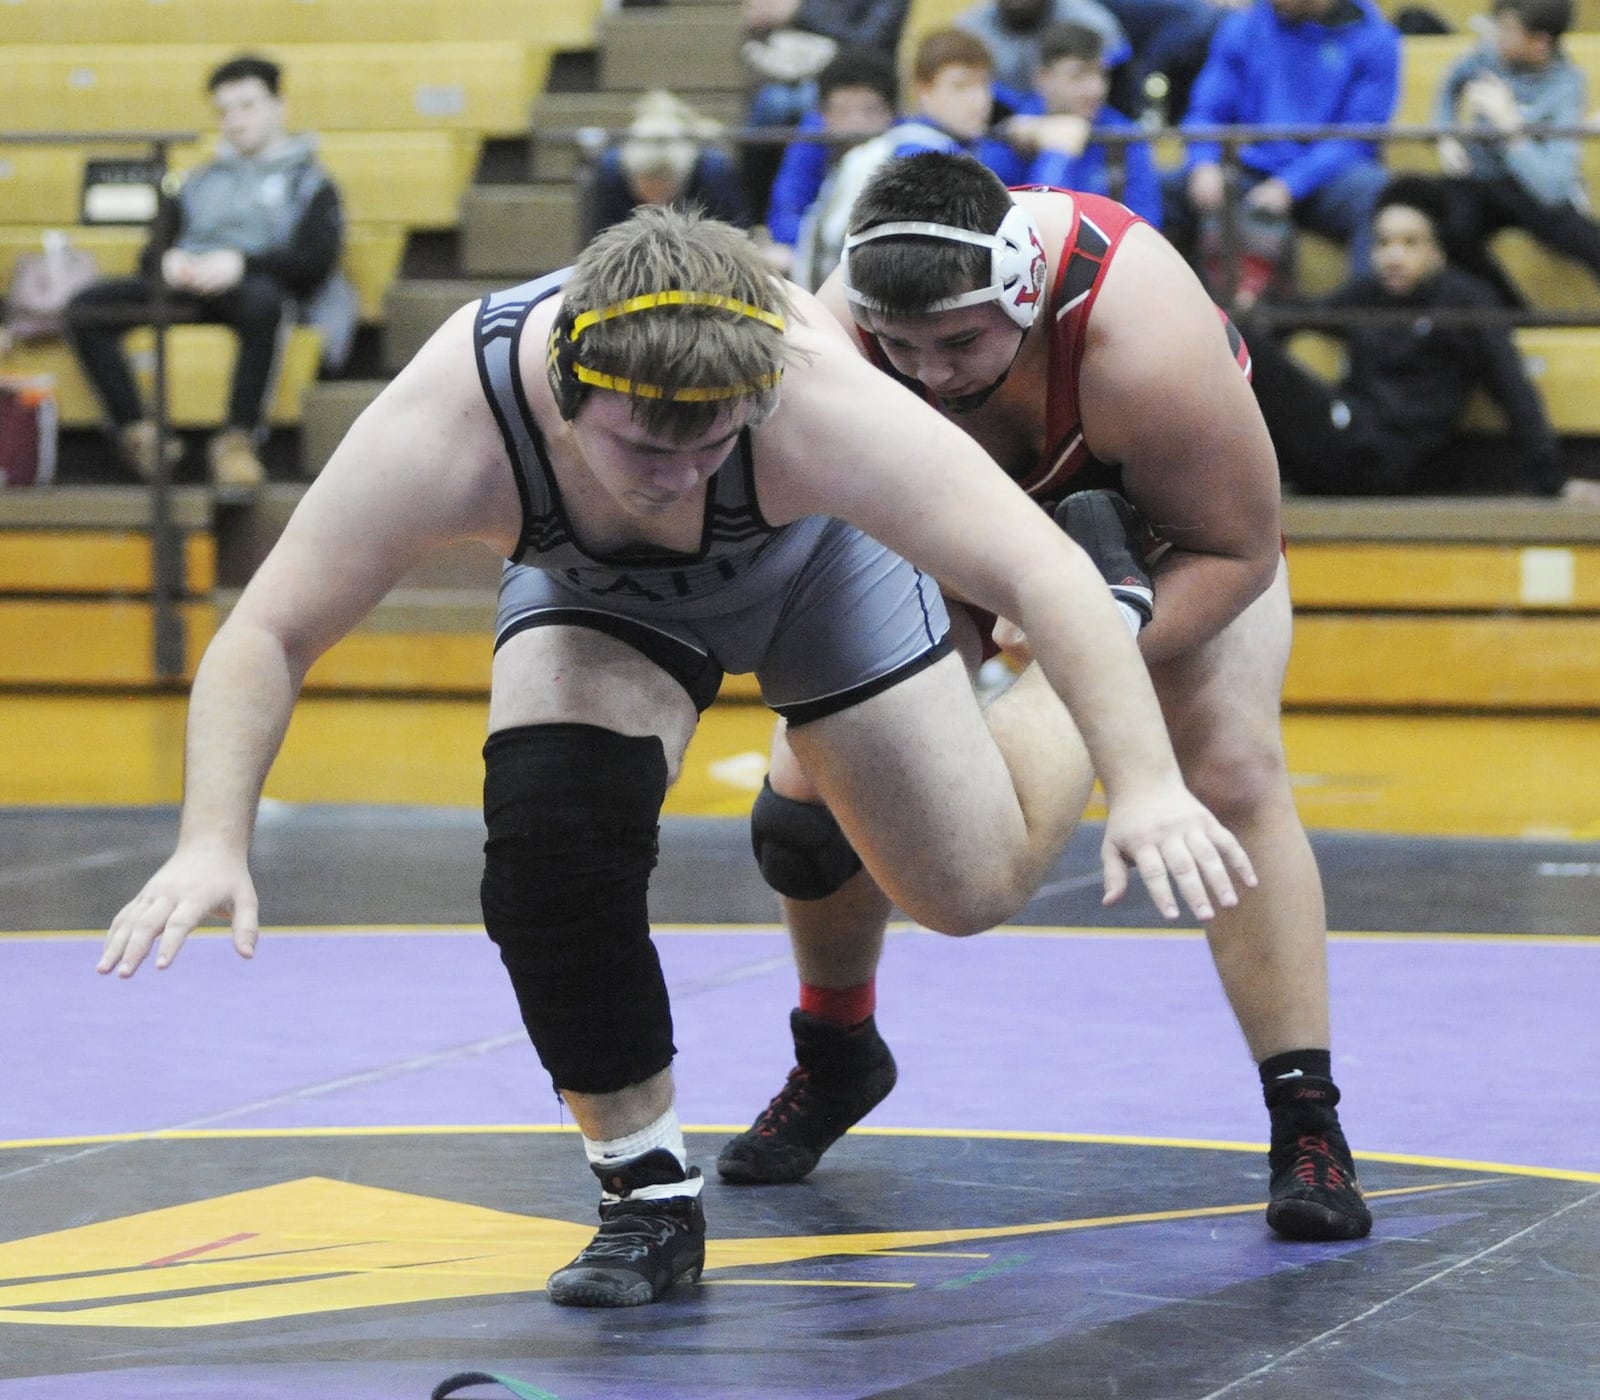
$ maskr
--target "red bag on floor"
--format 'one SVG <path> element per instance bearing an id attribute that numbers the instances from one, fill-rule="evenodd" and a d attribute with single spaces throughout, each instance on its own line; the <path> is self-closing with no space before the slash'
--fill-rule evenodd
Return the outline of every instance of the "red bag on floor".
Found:
<path id="1" fill-rule="evenodd" d="M 58 422 L 55 380 L 50 376 L 0 375 L 0 486 L 23 486 L 44 485 L 53 480 L 56 463 Z"/>

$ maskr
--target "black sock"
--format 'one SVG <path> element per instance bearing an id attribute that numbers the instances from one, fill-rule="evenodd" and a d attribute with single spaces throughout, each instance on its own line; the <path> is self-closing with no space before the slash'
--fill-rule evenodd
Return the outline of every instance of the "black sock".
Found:
<path id="1" fill-rule="evenodd" d="M 1258 1068 L 1263 1088 L 1269 1088 L 1276 1082 L 1286 1077 L 1314 1076 L 1331 1081 L 1331 1051 L 1324 1049 L 1304 1049 L 1285 1052 L 1272 1056 L 1261 1062 Z"/>
<path id="2" fill-rule="evenodd" d="M 1292 1133 L 1338 1123 L 1336 1108 L 1341 1095 L 1331 1076 L 1331 1056 L 1328 1050 L 1305 1049 L 1272 1056 L 1259 1065 L 1265 1103 L 1272 1117 L 1275 1137 L 1281 1133 Z"/>

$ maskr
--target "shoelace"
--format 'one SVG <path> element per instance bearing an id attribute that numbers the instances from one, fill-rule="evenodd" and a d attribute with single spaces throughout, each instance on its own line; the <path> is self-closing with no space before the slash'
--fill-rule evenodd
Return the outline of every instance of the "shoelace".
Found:
<path id="1" fill-rule="evenodd" d="M 1319 1134 L 1299 1137 L 1297 1144 L 1299 1151 L 1293 1170 L 1296 1178 L 1304 1185 L 1338 1191 L 1349 1188 L 1351 1183 L 1334 1154 L 1325 1136 Z"/>
<path id="2" fill-rule="evenodd" d="M 796 1066 L 790 1070 L 783 1088 L 772 1098 L 760 1117 L 757 1127 L 758 1133 L 763 1136 L 775 1136 L 780 1126 L 788 1124 L 791 1114 L 799 1114 L 811 1092 L 810 1072 L 802 1067 Z"/>

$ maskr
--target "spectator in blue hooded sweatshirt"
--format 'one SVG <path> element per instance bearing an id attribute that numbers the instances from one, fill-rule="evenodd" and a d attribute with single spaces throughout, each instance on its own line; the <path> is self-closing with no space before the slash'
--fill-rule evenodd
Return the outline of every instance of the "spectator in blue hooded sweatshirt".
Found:
<path id="1" fill-rule="evenodd" d="M 1159 180 L 1148 142 L 1132 141 L 1112 147 L 1094 138 L 1108 131 L 1135 132 L 1138 124 L 1106 104 L 1110 83 L 1101 33 L 1087 26 L 1070 23 L 1052 26 L 1041 39 L 1039 65 L 1033 83 L 1037 101 L 1003 123 L 1000 132 L 1012 144 L 1034 155 L 1025 182 L 1097 194 L 1117 200 L 1159 228 L 1162 214 Z"/>
<path id="2" fill-rule="evenodd" d="M 1400 35 L 1369 0 L 1255 0 L 1254 4 L 1223 19 L 1213 37 L 1206 62 L 1195 82 L 1183 128 L 1217 125 L 1383 125 L 1392 119 L 1398 96 Z M 1372 213 L 1388 177 L 1373 142 L 1329 138 L 1313 141 L 1268 141 L 1248 143 L 1239 151 L 1243 214 L 1265 220 L 1285 220 L 1349 244 L 1352 269 L 1363 270 L 1370 264 Z M 1192 242 L 1200 218 L 1219 215 L 1226 195 L 1220 145 L 1208 141 L 1191 143 L 1184 169 L 1168 182 L 1167 232 L 1182 246 Z"/>
<path id="3" fill-rule="evenodd" d="M 843 48 L 818 76 L 818 105 L 801 120 L 801 133 L 824 133 L 836 141 L 865 140 L 883 133 L 894 123 L 898 106 L 898 77 L 893 59 L 867 47 Z M 829 173 L 849 148 L 800 138 L 785 147 L 772 187 L 766 214 L 767 256 L 780 271 L 790 272 L 803 217 L 821 191 Z"/>

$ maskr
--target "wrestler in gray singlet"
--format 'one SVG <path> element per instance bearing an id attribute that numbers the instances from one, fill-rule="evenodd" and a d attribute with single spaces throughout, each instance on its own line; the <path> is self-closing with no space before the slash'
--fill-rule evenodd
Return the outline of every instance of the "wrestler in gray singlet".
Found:
<path id="1" fill-rule="evenodd" d="M 585 553 L 569 524 L 542 436 L 526 403 L 517 370 L 519 342 L 533 306 L 561 290 L 563 271 L 485 297 L 476 316 L 474 340 L 481 380 L 515 471 L 523 512 L 520 544 L 502 576 L 495 647 L 527 627 L 556 624 L 587 626 L 624 640 L 679 680 L 701 711 L 714 699 L 724 673 L 755 672 L 767 705 L 797 724 L 848 708 L 926 666 L 949 650 L 947 610 L 936 585 L 920 571 L 856 528 L 827 517 L 808 517 L 778 528 L 763 519 L 756 497 L 750 432 L 741 433 L 727 461 L 708 479 L 702 545 L 693 555 L 643 548 L 602 557 Z"/>

